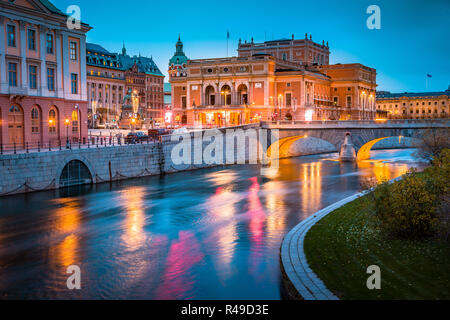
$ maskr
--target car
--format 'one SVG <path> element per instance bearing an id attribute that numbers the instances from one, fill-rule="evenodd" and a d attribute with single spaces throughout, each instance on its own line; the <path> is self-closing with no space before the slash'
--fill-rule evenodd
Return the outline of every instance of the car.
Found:
<path id="1" fill-rule="evenodd" d="M 145 133 L 141 132 L 130 132 L 125 138 L 125 143 L 128 144 L 134 144 L 146 141 L 148 140 L 148 136 Z"/>
<path id="2" fill-rule="evenodd" d="M 171 131 L 167 129 L 163 128 L 158 128 L 160 129 L 149 129 L 148 131 L 148 135 L 149 139 L 158 140 L 160 136 L 163 136 L 171 134 Z"/>

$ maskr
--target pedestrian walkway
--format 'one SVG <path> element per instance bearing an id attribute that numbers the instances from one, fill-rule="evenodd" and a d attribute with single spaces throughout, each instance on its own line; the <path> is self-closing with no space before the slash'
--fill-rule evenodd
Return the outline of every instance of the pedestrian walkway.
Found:
<path id="1" fill-rule="evenodd" d="M 366 193 L 360 193 L 342 200 L 328 207 L 317 212 L 313 215 L 303 221 L 291 230 L 283 240 L 281 250 L 281 259 L 283 267 L 287 277 L 304 300 L 339 300 L 325 285 L 322 280 L 317 277 L 310 267 L 307 261 L 304 250 L 304 240 L 307 233 L 315 224 L 330 213 L 350 202 L 365 194 Z"/>

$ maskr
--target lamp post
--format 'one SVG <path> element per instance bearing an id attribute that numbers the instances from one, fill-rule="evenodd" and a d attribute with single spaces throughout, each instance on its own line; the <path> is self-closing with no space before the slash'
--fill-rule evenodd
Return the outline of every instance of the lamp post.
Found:
<path id="1" fill-rule="evenodd" d="M 362 104 L 362 120 L 365 120 L 365 104 L 366 100 L 365 102 L 366 93 L 364 90 L 361 94 L 362 98 L 361 97 L 362 102 L 361 100 Z"/>
<path id="2" fill-rule="evenodd" d="M 281 120 L 281 115 L 282 99 L 283 97 L 280 93 L 278 97 L 279 113 L 279 119 L 281 122 L 282 118 Z"/>
<path id="3" fill-rule="evenodd" d="M 68 131 L 69 127 L 70 121 L 67 117 L 65 120 L 66 130 L 66 149 L 69 149 L 70 148 L 69 133 L 69 129 Z"/>
<path id="4" fill-rule="evenodd" d="M 224 103 L 225 108 L 227 105 L 227 96 L 229 92 L 227 91 L 221 91 L 221 94 L 223 95 Z M 225 120 L 224 118 L 225 128 L 227 125 L 227 116 L 226 118 L 227 113 L 225 110 L 225 117 L 224 115 Z"/>
<path id="5" fill-rule="evenodd" d="M 136 119 L 133 114 L 133 118 L 131 120 L 131 131 L 133 132 L 135 131 L 135 127 Z"/>

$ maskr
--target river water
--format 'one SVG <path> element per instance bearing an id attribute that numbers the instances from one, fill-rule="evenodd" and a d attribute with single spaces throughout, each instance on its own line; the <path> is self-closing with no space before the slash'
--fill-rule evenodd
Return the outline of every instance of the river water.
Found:
<path id="1" fill-rule="evenodd" d="M 336 154 L 303 157 L 281 160 L 279 172 L 262 176 L 259 166 L 246 165 L 225 167 L 172 174 L 161 177 L 150 177 L 107 184 L 13 196 L 0 199 L 0 299 L 70 299 L 281 299 L 281 280 L 279 262 L 279 250 L 282 239 L 289 230 L 316 211 L 359 191 L 361 183 L 370 176 L 378 180 L 393 178 L 405 173 L 410 167 L 423 167 L 413 156 L 414 149 L 373 151 L 371 160 L 358 163 L 338 163 Z M 68 277 L 67 268 L 72 265 L 79 265 L 81 273 L 81 290 L 68 290 L 66 283 Z"/>

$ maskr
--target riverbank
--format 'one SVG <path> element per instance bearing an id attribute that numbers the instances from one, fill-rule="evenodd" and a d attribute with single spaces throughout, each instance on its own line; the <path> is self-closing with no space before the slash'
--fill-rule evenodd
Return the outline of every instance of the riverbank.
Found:
<path id="1" fill-rule="evenodd" d="M 448 271 L 450 264 L 450 247 L 448 243 L 438 239 L 418 240 L 393 239 L 388 236 L 376 227 L 375 218 L 370 209 L 370 197 L 366 196 L 359 198 L 332 212 L 311 228 L 305 237 L 304 246 L 307 261 L 314 272 L 335 295 L 341 299 L 374 299 L 378 300 L 417 299 L 450 299 L 450 275 Z M 381 290 L 368 290 L 366 284 L 369 275 L 365 272 L 370 265 L 378 265 L 381 270 Z"/>

